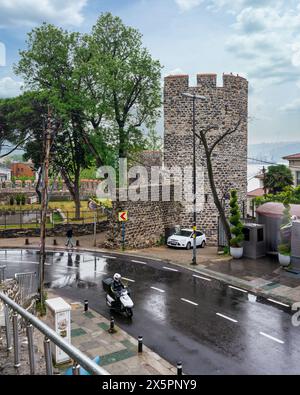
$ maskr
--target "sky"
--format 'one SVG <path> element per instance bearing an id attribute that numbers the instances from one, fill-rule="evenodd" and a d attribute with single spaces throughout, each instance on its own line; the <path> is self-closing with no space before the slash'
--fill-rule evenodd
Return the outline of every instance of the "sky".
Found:
<path id="1" fill-rule="evenodd" d="M 101 13 L 109 11 L 122 18 L 124 23 L 138 29 L 143 35 L 143 42 L 154 58 L 159 60 L 163 66 L 163 76 L 176 73 L 190 74 L 190 85 L 195 84 L 196 73 L 218 73 L 218 85 L 222 86 L 222 73 L 237 73 L 249 79 L 249 111 L 250 115 L 249 132 L 249 143 L 292 141 L 300 141 L 300 0 L 294 0 L 0 0 L 0 97 L 12 97 L 19 94 L 22 86 L 22 81 L 14 75 L 12 67 L 18 60 L 18 50 L 25 48 L 26 34 L 34 27 L 46 21 L 73 31 L 89 32 Z"/>

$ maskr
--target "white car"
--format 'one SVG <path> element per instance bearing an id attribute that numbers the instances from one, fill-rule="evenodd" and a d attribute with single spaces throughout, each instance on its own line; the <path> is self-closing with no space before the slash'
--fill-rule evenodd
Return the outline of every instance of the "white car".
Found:
<path id="1" fill-rule="evenodd" d="M 191 229 L 182 229 L 181 231 L 170 236 L 167 240 L 167 245 L 171 247 L 184 248 L 188 249 L 188 250 L 193 247 L 193 230 Z M 200 247 L 204 248 L 206 244 L 206 238 L 205 234 L 199 231 L 196 231 L 196 247 L 200 246 Z"/>

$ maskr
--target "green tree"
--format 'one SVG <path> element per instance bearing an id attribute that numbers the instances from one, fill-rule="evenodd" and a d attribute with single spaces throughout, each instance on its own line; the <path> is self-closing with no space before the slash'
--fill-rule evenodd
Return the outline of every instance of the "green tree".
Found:
<path id="1" fill-rule="evenodd" d="M 52 150 L 55 154 L 52 160 L 52 168 L 61 174 L 71 194 L 76 206 L 76 218 L 80 218 L 80 171 L 88 165 L 85 148 L 84 131 L 86 119 L 85 114 L 89 109 L 82 87 L 82 81 L 77 64 L 81 54 L 81 38 L 79 33 L 68 32 L 49 24 L 44 24 L 28 33 L 27 49 L 20 52 L 20 60 L 15 69 L 16 73 L 23 76 L 26 82 L 26 86 L 34 91 L 41 93 L 47 97 L 48 105 L 51 109 L 51 123 L 59 126 L 53 127 L 59 130 L 53 143 Z M 42 145 L 40 144 L 40 153 Z"/>
<path id="2" fill-rule="evenodd" d="M 152 127 L 151 127 L 148 132 L 147 136 L 146 137 L 146 149 L 152 151 L 162 151 L 163 147 L 163 142 L 161 136 L 159 136 L 155 129 Z"/>
<path id="3" fill-rule="evenodd" d="M 276 194 L 283 191 L 285 188 L 294 184 L 293 176 L 291 170 L 286 166 L 282 164 L 278 165 L 274 165 L 269 167 L 265 177 L 264 187 L 269 190 L 270 194 Z"/>
<path id="4" fill-rule="evenodd" d="M 238 198 L 236 189 L 231 191 L 230 208 L 230 216 L 229 221 L 231 225 L 230 232 L 231 230 L 232 239 L 231 237 L 230 243 L 231 247 L 236 247 L 236 248 L 240 247 L 244 239 L 243 229 L 243 225 L 241 221 L 241 215 L 238 203 Z"/>
<path id="5" fill-rule="evenodd" d="M 91 37 L 87 40 L 91 55 L 90 64 L 94 66 L 93 79 L 93 86 L 96 91 L 106 92 L 106 99 L 112 111 L 105 114 L 107 120 L 116 125 L 118 158 L 127 158 L 131 150 L 136 150 L 140 141 L 142 150 L 144 146 L 144 137 L 140 129 L 143 125 L 147 127 L 153 125 L 159 115 L 161 103 L 161 89 L 160 85 L 161 71 L 161 64 L 152 58 L 148 51 L 142 45 L 142 36 L 137 30 L 124 25 L 121 19 L 109 13 L 101 15 L 92 31 Z"/>

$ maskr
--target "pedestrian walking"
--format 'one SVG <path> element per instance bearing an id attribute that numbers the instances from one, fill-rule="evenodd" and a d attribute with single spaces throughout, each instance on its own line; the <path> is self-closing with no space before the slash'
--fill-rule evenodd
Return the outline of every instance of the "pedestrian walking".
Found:
<path id="1" fill-rule="evenodd" d="M 71 228 L 70 227 L 67 231 L 66 235 L 67 239 L 66 243 L 66 247 L 69 247 L 70 244 L 71 248 L 75 247 L 74 246 L 73 237 L 73 229 Z"/>

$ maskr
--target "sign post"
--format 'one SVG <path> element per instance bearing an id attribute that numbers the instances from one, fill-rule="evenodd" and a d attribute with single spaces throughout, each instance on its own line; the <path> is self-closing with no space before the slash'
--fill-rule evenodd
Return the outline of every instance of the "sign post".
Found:
<path id="1" fill-rule="evenodd" d="M 122 211 L 118 213 L 118 221 L 122 223 L 122 249 L 124 252 L 125 248 L 125 224 L 128 220 L 128 211 Z"/>
<path id="2" fill-rule="evenodd" d="M 95 248 L 97 244 L 96 242 L 97 222 L 97 214 L 96 209 L 97 211 L 97 205 L 94 201 L 90 200 L 88 205 L 90 209 L 94 211 L 94 246 Z"/>

